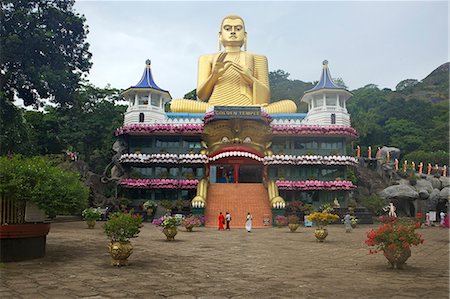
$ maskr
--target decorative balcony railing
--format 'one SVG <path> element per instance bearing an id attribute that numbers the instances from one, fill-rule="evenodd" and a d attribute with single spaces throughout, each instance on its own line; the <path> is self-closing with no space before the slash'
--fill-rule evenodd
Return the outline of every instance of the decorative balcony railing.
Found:
<path id="1" fill-rule="evenodd" d="M 273 155 L 264 157 L 263 163 L 266 165 L 319 165 L 332 166 L 336 165 L 353 166 L 357 164 L 357 159 L 353 157 L 347 156 L 331 156 L 309 155 L 296 156 L 294 155 Z"/>
<path id="2" fill-rule="evenodd" d="M 197 187 L 199 180 L 186 180 L 164 179 L 124 179 L 119 182 L 122 187 L 129 188 L 152 189 L 194 189 Z"/>
<path id="3" fill-rule="evenodd" d="M 303 191 L 320 190 L 339 191 L 337 190 L 352 190 L 357 187 L 350 181 L 320 181 L 316 180 L 296 181 L 283 181 L 279 180 L 275 182 L 280 190 L 299 190 Z"/>
<path id="4" fill-rule="evenodd" d="M 203 132 L 203 124 L 179 124 L 163 123 L 161 124 L 134 124 L 126 125 L 117 129 L 115 133 L 117 136 L 125 134 L 137 134 L 148 135 L 161 133 L 162 134 L 177 134 L 198 135 Z"/>
<path id="5" fill-rule="evenodd" d="M 274 135 L 311 135 L 318 136 L 323 135 L 344 136 L 348 136 L 352 138 L 357 138 L 358 135 L 356 130 L 350 126 L 343 126 L 333 125 L 329 126 L 309 125 L 272 125 L 272 131 Z"/>
<path id="6" fill-rule="evenodd" d="M 163 154 L 141 154 L 131 153 L 129 154 L 124 154 L 119 158 L 119 162 L 124 163 L 142 163 L 144 164 L 157 163 L 180 164 L 204 164 L 208 163 L 208 156 L 201 154 L 173 154 L 169 153 Z"/>

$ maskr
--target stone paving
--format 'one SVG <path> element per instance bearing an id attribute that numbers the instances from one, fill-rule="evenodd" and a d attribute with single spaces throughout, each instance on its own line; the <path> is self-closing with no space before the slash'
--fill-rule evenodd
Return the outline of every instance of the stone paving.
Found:
<path id="1" fill-rule="evenodd" d="M 249 233 L 242 229 L 227 231 L 218 231 L 212 228 L 198 228 L 191 233 L 180 230 L 174 242 L 167 242 L 159 229 L 146 222 L 138 239 L 132 239 L 134 249 L 129 266 L 120 268 L 110 266 L 110 258 L 106 248 L 108 242 L 99 222 L 94 230 L 87 229 L 84 222 L 53 223 L 47 241 L 47 254 L 45 258 L 30 261 L 0 264 L 0 298 L 230 298 L 434 298 L 449 298 L 449 230 L 437 227 L 419 229 L 425 239 L 424 244 L 414 248 L 404 270 L 392 270 L 388 268 L 387 261 L 382 254 L 368 255 L 368 249 L 363 243 L 366 233 L 373 225 L 361 225 L 350 234 L 345 233 L 342 225 L 328 226 L 329 234 L 324 243 L 315 242 L 312 228 L 301 228 L 295 233 L 290 233 L 287 228 L 272 228 L 255 230 Z"/>

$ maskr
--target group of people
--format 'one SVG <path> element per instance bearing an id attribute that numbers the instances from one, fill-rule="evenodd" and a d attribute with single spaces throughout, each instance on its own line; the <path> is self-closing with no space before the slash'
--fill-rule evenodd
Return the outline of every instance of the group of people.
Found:
<path id="1" fill-rule="evenodd" d="M 220 212 L 218 218 L 218 230 L 230 230 L 230 228 L 231 216 L 229 212 L 226 212 L 226 214 L 224 216 L 222 212 Z M 252 216 L 249 211 L 246 219 L 246 223 L 245 227 L 247 231 L 247 232 L 251 232 L 252 224 Z M 223 226 L 226 225 L 225 227 Z"/>

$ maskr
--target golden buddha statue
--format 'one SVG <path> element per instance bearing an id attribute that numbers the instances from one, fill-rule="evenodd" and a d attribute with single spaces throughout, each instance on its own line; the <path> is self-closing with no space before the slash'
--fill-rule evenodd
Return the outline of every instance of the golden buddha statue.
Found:
<path id="1" fill-rule="evenodd" d="M 243 19 L 238 16 L 226 16 L 222 21 L 219 36 L 219 52 L 223 44 L 224 51 L 214 54 L 204 55 L 199 58 L 198 71 L 197 96 L 202 101 L 195 101 L 183 99 L 174 100 L 171 104 L 171 112 L 180 112 L 203 113 L 209 108 L 215 106 L 261 106 L 269 113 L 295 113 L 297 109 L 296 104 L 290 100 L 284 100 L 269 104 L 270 94 L 267 57 L 261 55 L 253 54 L 246 51 L 247 35 Z"/>

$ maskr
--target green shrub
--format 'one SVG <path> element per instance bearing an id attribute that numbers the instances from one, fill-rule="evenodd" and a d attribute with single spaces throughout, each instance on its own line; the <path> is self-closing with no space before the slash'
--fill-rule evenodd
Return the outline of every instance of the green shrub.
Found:
<path id="1" fill-rule="evenodd" d="M 42 157 L 24 158 L 15 155 L 13 158 L 5 157 L 0 157 L 0 194 L 3 198 L 21 202 L 33 202 L 49 216 L 54 216 L 57 214 L 76 214 L 86 207 L 89 194 L 89 189 L 79 180 L 79 174 L 67 171 L 55 166 Z"/>
<path id="2" fill-rule="evenodd" d="M 365 207 L 374 215 L 375 215 L 379 216 L 382 208 L 386 205 L 386 204 L 383 198 L 382 198 L 377 195 L 372 195 L 368 197 L 364 199 L 363 199 L 362 203 L 364 207 Z"/>
<path id="3" fill-rule="evenodd" d="M 110 238 L 112 242 L 125 242 L 130 240 L 128 239 L 137 237 L 140 231 L 140 227 L 142 226 L 143 219 L 140 215 L 136 214 L 136 215 L 129 213 L 116 212 L 111 215 L 109 220 L 105 223 L 104 227 L 104 231 L 106 235 Z"/>
<path id="4" fill-rule="evenodd" d="M 84 210 L 83 209 L 82 215 L 83 219 L 87 221 L 98 220 L 102 219 L 101 218 L 101 214 L 100 210 L 90 207 L 92 208 L 88 208 Z"/>

